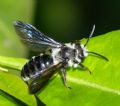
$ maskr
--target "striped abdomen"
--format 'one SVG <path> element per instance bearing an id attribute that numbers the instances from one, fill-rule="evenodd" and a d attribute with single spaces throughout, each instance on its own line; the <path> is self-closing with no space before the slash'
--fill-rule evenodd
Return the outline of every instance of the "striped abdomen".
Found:
<path id="1" fill-rule="evenodd" d="M 21 75 L 22 79 L 28 83 L 29 83 L 33 80 L 35 80 L 33 79 L 39 76 L 40 77 L 42 73 L 43 73 L 45 69 L 50 67 L 53 63 L 53 58 L 51 56 L 47 55 L 44 55 L 40 56 L 36 56 L 34 57 L 29 61 L 25 64 L 21 72 Z"/>
<path id="2" fill-rule="evenodd" d="M 58 68 L 62 67 L 62 62 L 57 62 L 59 63 L 54 64 L 52 56 L 48 55 L 44 55 L 40 56 L 37 56 L 33 58 L 28 62 L 25 64 L 21 72 L 21 76 L 24 81 L 28 84 L 30 94 L 31 93 L 35 93 L 45 86 L 51 77 L 57 72 L 58 72 Z"/>

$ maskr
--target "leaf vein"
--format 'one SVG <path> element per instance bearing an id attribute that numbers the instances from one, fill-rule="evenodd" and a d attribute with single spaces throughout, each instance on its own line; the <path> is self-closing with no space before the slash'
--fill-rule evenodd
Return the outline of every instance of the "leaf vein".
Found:
<path id="1" fill-rule="evenodd" d="M 113 93 L 119 95 L 120 95 L 120 91 L 118 90 L 107 87 L 104 86 L 96 83 L 85 81 L 87 80 L 73 78 L 69 76 L 67 77 L 68 81 L 79 84 L 86 86 L 87 86 L 100 90 L 107 92 Z"/>

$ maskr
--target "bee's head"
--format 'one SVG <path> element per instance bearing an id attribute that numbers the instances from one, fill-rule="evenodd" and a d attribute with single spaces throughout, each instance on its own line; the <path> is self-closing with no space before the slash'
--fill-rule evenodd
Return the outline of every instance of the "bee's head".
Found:
<path id="1" fill-rule="evenodd" d="M 100 54 L 93 52 L 87 50 L 86 47 L 91 37 L 92 36 L 95 29 L 95 25 L 94 25 L 91 33 L 89 37 L 84 45 L 82 44 L 78 41 L 77 41 L 74 43 L 65 44 L 65 46 L 63 46 L 62 51 L 62 56 L 64 59 L 68 59 L 68 63 L 69 63 L 71 67 L 74 63 L 78 63 L 77 64 L 84 60 L 84 58 L 88 56 L 88 54 L 93 54 L 102 58 L 108 61 L 108 59 L 104 56 L 103 56 Z"/>
<path id="2" fill-rule="evenodd" d="M 87 50 L 85 46 L 84 48 L 84 45 L 83 45 L 78 42 L 75 43 L 76 53 L 76 58 L 81 59 L 79 60 L 83 60 L 86 56 L 88 56 Z"/>
<path id="3" fill-rule="evenodd" d="M 93 28 L 89 37 L 84 45 L 83 45 L 78 42 L 75 43 L 75 47 L 77 51 L 77 57 L 82 60 L 87 56 L 88 56 L 88 53 L 86 47 L 89 41 L 92 36 L 95 29 L 95 25 L 93 25 Z"/>
<path id="4" fill-rule="evenodd" d="M 68 60 L 72 60 L 78 63 L 82 61 L 87 55 L 88 57 L 88 51 L 87 53 L 86 45 L 88 44 L 89 40 L 93 34 L 95 27 L 94 25 L 93 28 L 93 29 L 90 35 L 85 44 L 85 45 L 79 43 L 81 42 L 77 41 L 74 43 L 65 44 L 65 46 L 63 46 L 62 52 L 63 50 L 63 55 L 61 55 L 65 58 L 68 58 Z"/>
<path id="5" fill-rule="evenodd" d="M 77 56 L 79 60 L 83 60 L 87 55 L 88 57 L 88 54 L 93 54 L 102 58 L 108 61 L 108 59 L 104 56 L 100 54 L 93 52 L 87 50 L 86 47 L 89 41 L 92 36 L 95 29 L 95 25 L 94 25 L 91 33 L 85 44 L 83 45 L 78 42 L 76 42 L 75 47 L 77 51 Z"/>

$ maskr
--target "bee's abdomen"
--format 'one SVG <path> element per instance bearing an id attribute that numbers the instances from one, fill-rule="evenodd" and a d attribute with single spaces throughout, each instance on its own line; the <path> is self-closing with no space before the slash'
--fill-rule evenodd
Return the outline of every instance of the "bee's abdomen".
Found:
<path id="1" fill-rule="evenodd" d="M 40 56 L 36 56 L 34 57 L 29 61 L 25 64 L 21 72 L 21 76 L 24 81 L 28 81 L 30 79 L 38 76 L 39 74 L 39 77 L 41 73 L 42 74 L 46 68 L 50 67 L 53 63 L 53 58 L 49 55 L 44 55 Z"/>

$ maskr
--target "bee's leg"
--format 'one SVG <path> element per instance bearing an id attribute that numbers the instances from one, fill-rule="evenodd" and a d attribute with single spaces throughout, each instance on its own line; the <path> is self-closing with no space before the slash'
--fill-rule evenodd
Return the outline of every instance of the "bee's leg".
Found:
<path id="1" fill-rule="evenodd" d="M 63 82 L 65 86 L 66 87 L 70 89 L 72 88 L 68 86 L 67 83 L 66 76 L 66 72 L 65 68 L 61 68 L 61 75 Z"/>
<path id="2" fill-rule="evenodd" d="M 79 63 L 80 67 L 85 70 L 88 71 L 91 75 L 91 71 L 85 66 L 81 63 Z"/>

